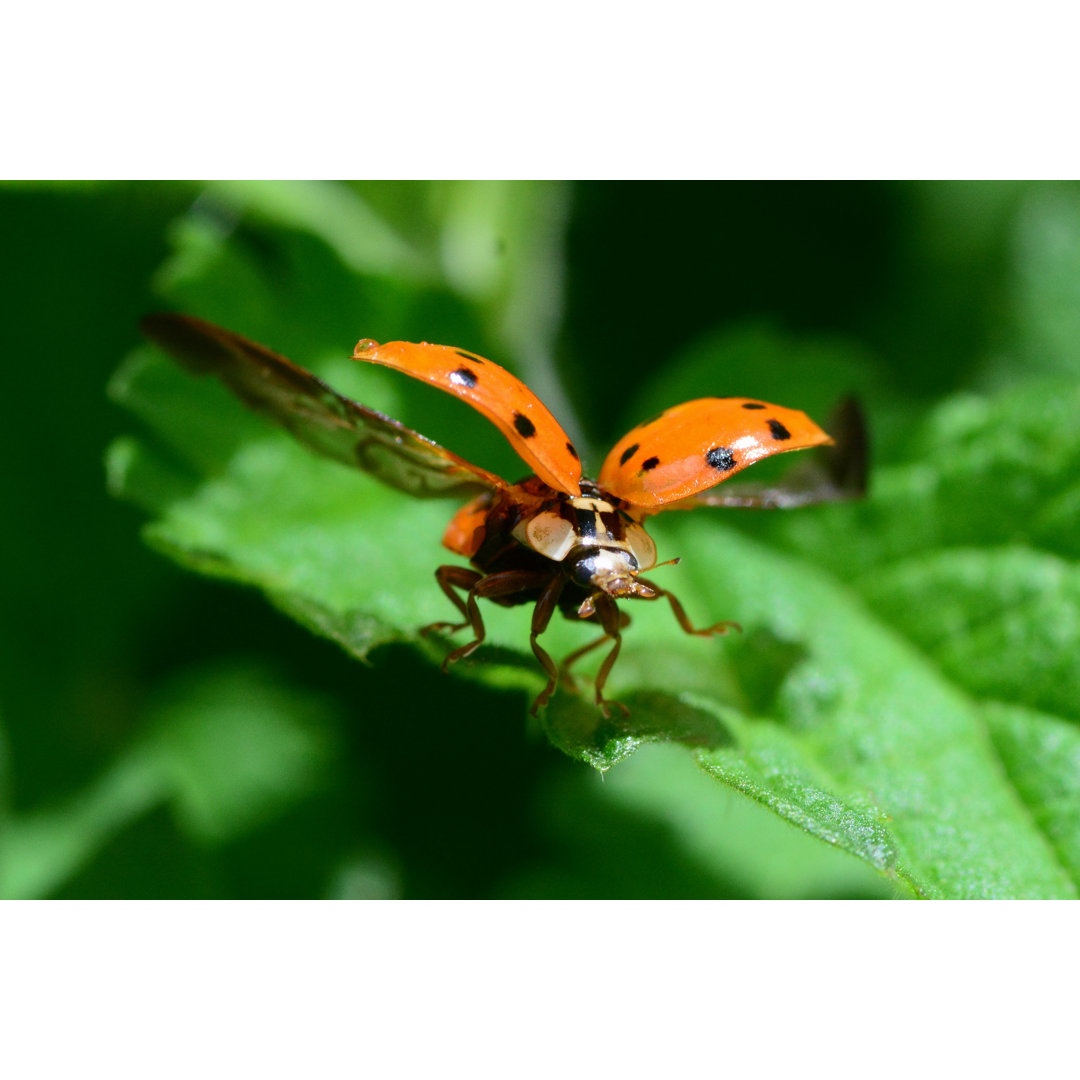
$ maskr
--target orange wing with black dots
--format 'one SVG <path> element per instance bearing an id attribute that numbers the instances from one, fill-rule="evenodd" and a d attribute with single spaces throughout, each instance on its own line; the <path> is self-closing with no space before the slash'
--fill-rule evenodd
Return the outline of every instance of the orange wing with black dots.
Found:
<path id="1" fill-rule="evenodd" d="M 196 374 L 215 374 L 245 405 L 279 423 L 314 451 L 369 473 L 379 480 L 416 497 L 466 498 L 485 492 L 503 490 L 507 485 L 501 478 L 470 463 L 395 420 L 339 394 L 313 374 L 273 351 L 240 335 L 200 319 L 176 313 L 160 313 L 145 317 L 139 325 L 144 334 Z"/>
<path id="2" fill-rule="evenodd" d="M 659 511 L 717 485 L 758 460 L 771 455 L 829 444 L 833 439 L 802 412 L 747 398 L 703 398 L 677 405 L 635 427 L 617 443 L 604 462 L 598 479 L 600 487 L 611 495 L 650 512 Z"/>
<path id="3" fill-rule="evenodd" d="M 496 425 L 525 463 L 551 488 L 572 495 L 580 495 L 581 466 L 577 451 L 557 420 L 531 390 L 504 368 L 473 353 L 447 346 L 396 341 L 382 344 L 366 339 L 357 344 L 352 358 L 395 368 L 412 377 L 429 383 L 462 399 Z"/>
<path id="4" fill-rule="evenodd" d="M 824 503 L 861 499 L 867 495 L 869 474 L 869 441 L 867 421 L 860 404 L 853 396 L 838 402 L 826 422 L 834 441 L 813 449 L 777 481 L 767 484 L 748 484 L 737 481 L 729 486 L 703 491 L 684 500 L 663 505 L 662 510 L 688 510 L 704 506 L 761 509 L 788 509 Z"/>

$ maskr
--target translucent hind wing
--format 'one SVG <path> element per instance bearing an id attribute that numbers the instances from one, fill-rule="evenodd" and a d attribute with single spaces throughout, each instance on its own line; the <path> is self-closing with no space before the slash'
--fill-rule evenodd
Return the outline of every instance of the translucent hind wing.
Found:
<path id="1" fill-rule="evenodd" d="M 465 498 L 507 486 L 500 478 L 468 462 L 397 421 L 342 396 L 310 372 L 246 337 L 194 317 L 175 313 L 159 313 L 145 317 L 139 326 L 145 335 L 195 374 L 214 374 L 249 408 L 275 421 L 311 449 L 323 455 L 366 472 L 385 483 L 415 497 Z"/>

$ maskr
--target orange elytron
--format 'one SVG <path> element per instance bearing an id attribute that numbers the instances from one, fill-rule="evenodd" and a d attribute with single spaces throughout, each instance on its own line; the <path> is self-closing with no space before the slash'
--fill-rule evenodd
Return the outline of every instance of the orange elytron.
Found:
<path id="1" fill-rule="evenodd" d="M 612 645 L 595 678 L 595 701 L 607 716 L 611 703 L 602 695 L 630 618 L 616 606 L 619 599 L 667 599 L 683 631 L 697 635 L 720 634 L 737 625 L 728 621 L 695 629 L 674 595 L 640 575 L 658 565 L 656 547 L 643 525 L 646 517 L 664 510 L 712 506 L 780 508 L 860 496 L 866 485 L 865 433 L 858 407 L 849 400 L 837 411 L 838 443 L 803 413 L 750 398 L 704 398 L 677 405 L 638 425 L 619 441 L 605 459 L 596 482 L 583 477 L 579 455 L 559 423 L 533 392 L 507 370 L 469 351 L 423 343 L 359 341 L 352 358 L 392 367 L 459 397 L 495 424 L 534 474 L 516 485 L 472 464 L 393 419 L 342 396 L 305 369 L 242 336 L 191 316 L 167 313 L 147 316 L 142 331 L 194 372 L 215 374 L 248 406 L 278 422 L 315 451 L 356 467 L 413 496 L 467 499 L 447 527 L 442 543 L 473 566 L 445 565 L 435 570 L 438 583 L 460 614 L 460 622 L 436 622 L 422 631 L 472 629 L 473 639 L 445 656 L 444 667 L 471 654 L 486 637 L 478 600 L 487 599 L 504 606 L 533 603 L 530 646 L 549 679 L 531 709 L 543 707 L 576 660 L 608 641 Z M 819 446 L 819 456 L 784 482 L 770 487 L 739 486 L 717 493 L 716 486 L 763 457 Z M 557 664 L 537 641 L 558 609 L 568 618 L 598 624 L 603 634 Z"/>

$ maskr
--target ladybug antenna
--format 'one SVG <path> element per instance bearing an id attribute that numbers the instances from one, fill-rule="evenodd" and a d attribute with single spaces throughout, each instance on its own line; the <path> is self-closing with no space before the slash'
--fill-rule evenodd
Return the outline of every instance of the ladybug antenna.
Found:
<path id="1" fill-rule="evenodd" d="M 679 564 L 681 561 L 681 557 L 676 557 L 656 564 L 648 569 L 650 573 L 656 569 L 669 565 L 673 566 Z"/>

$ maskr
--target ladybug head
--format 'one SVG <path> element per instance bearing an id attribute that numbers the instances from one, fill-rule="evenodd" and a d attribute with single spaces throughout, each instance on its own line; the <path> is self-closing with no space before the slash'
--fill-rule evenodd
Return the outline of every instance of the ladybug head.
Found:
<path id="1" fill-rule="evenodd" d="M 650 599 L 657 595 L 656 590 L 636 579 L 640 568 L 637 558 L 632 552 L 622 547 L 594 546 L 578 546 L 566 556 L 566 565 L 571 579 L 580 586 L 594 592 L 599 591 L 616 598 L 636 597 Z"/>

